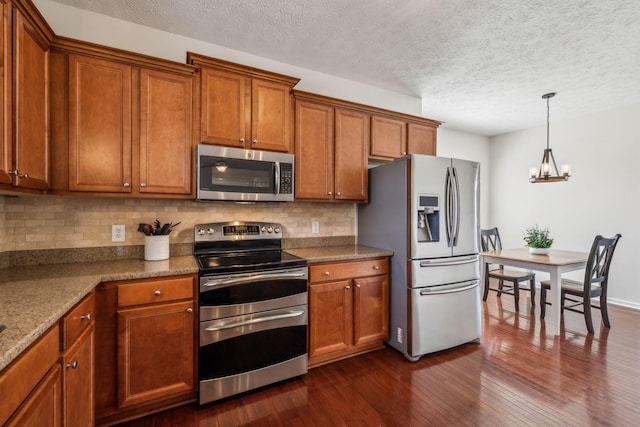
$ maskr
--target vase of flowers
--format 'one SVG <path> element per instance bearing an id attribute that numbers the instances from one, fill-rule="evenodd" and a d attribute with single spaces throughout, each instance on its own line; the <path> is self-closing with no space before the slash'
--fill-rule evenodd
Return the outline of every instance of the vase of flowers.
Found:
<path id="1" fill-rule="evenodd" d="M 554 239 L 549 236 L 549 232 L 548 228 L 541 228 L 536 225 L 534 227 L 530 227 L 525 230 L 523 238 L 527 246 L 532 254 L 548 254 Z"/>

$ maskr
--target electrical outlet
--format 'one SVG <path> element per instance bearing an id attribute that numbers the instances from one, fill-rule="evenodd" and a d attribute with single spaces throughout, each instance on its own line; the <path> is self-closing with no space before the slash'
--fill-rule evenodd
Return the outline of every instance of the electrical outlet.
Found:
<path id="1" fill-rule="evenodd" d="M 124 242 L 125 240 L 125 225 L 112 225 L 112 242 Z"/>
<path id="2" fill-rule="evenodd" d="M 311 229 L 312 234 L 318 234 L 319 232 L 319 222 L 317 221 L 312 221 L 312 231 Z"/>
<path id="3" fill-rule="evenodd" d="M 402 328 L 398 327 L 397 330 L 397 340 L 400 345 L 403 341 L 403 332 Z"/>

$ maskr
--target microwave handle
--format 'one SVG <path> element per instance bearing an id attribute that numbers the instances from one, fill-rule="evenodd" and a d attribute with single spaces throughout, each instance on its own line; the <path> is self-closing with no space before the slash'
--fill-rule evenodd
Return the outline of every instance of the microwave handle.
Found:
<path id="1" fill-rule="evenodd" d="M 275 194 L 280 194 L 280 162 L 276 161 L 274 162 L 275 188 Z"/>

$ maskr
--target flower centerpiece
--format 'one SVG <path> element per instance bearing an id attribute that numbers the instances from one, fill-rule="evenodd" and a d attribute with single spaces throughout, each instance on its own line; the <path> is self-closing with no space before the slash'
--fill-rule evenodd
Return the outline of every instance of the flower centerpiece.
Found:
<path id="1" fill-rule="evenodd" d="M 531 253 L 536 254 L 548 254 L 551 246 L 554 240 L 553 238 L 550 238 L 548 228 L 539 228 L 537 224 L 534 227 L 530 227 L 525 230 L 523 239 L 526 242 L 526 246 L 529 247 Z"/>

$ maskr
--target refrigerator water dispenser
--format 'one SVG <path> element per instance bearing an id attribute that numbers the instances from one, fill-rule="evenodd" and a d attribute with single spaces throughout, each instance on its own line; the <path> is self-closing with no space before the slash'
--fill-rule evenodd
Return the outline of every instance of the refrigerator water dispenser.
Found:
<path id="1" fill-rule="evenodd" d="M 418 194 L 418 211 L 417 215 L 418 223 L 417 227 L 418 229 L 417 237 L 419 242 L 438 242 L 440 239 L 440 233 L 439 226 L 440 220 L 439 195 L 434 195 Z"/>

